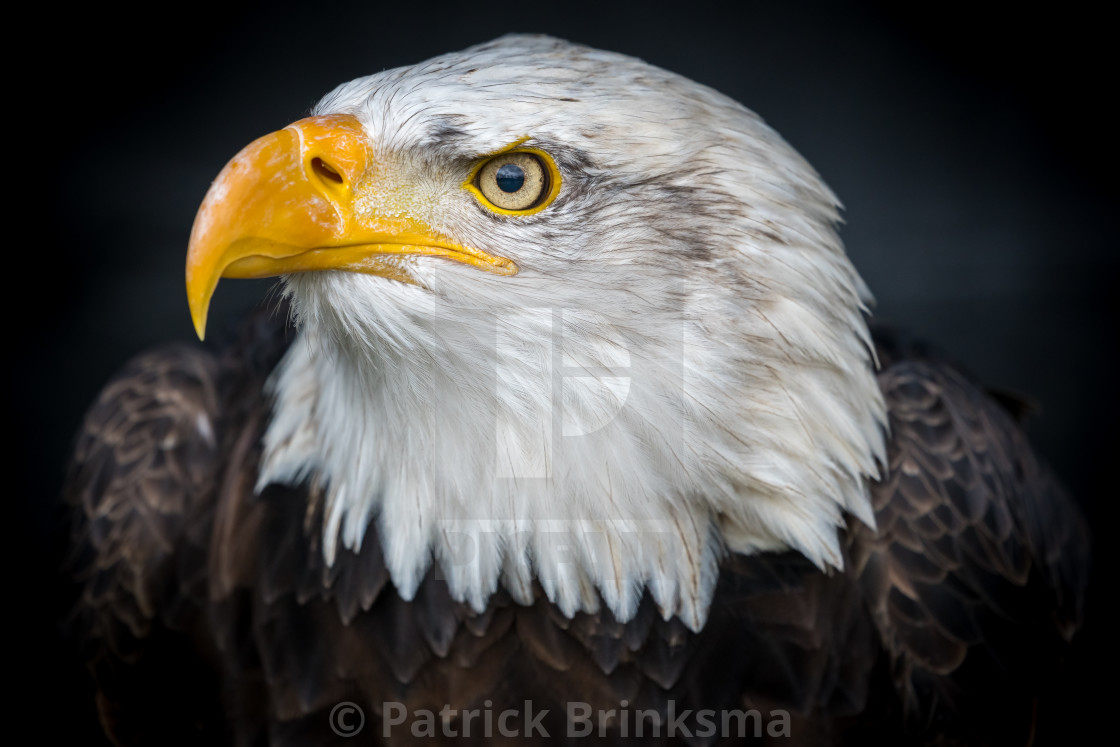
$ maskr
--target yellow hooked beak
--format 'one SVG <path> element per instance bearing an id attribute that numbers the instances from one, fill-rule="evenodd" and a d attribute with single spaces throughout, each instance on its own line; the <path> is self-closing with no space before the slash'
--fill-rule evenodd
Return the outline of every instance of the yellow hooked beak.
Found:
<path id="1" fill-rule="evenodd" d="M 446 257 L 503 276 L 517 273 L 515 262 L 449 241 L 421 221 L 396 215 L 356 214 L 354 187 L 369 170 L 370 154 L 367 138 L 358 120 L 349 114 L 305 118 L 249 144 L 226 165 L 206 194 L 192 228 L 186 264 L 186 288 L 192 319 L 200 340 L 204 337 L 209 304 L 220 277 L 260 278 L 299 272 L 330 269 L 367 273 L 412 283 L 399 261 L 400 255 L 430 255 Z"/>

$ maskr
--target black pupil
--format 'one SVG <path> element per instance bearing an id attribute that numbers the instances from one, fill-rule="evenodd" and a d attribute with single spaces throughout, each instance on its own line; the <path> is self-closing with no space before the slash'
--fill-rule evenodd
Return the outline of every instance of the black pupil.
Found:
<path id="1" fill-rule="evenodd" d="M 496 174 L 496 181 L 498 186 L 503 192 L 510 193 L 514 193 L 521 189 L 525 181 L 525 171 L 519 166 L 511 163 L 507 163 L 499 167 Z"/>

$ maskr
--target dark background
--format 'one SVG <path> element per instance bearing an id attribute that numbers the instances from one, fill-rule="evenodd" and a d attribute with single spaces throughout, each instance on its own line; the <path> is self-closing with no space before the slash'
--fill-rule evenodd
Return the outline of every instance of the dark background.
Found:
<path id="1" fill-rule="evenodd" d="M 29 46 L 9 63 L 9 183 L 23 198 L 8 202 L 10 272 L 6 278 L 7 413 L 11 486 L 9 620 L 16 624 L 10 677 L 29 702 L 11 711 L 57 738 L 95 739 L 92 697 L 82 669 L 57 631 L 70 589 L 58 569 L 65 545 L 57 496 L 71 439 L 87 406 L 113 371 L 136 352 L 161 341 L 193 339 L 181 273 L 194 210 L 225 161 L 252 139 L 303 116 L 316 99 L 342 81 L 466 47 L 510 31 L 543 32 L 634 55 L 714 87 L 756 110 L 808 158 L 845 203 L 847 249 L 878 298 L 877 315 L 931 339 L 989 385 L 1028 395 L 1037 405 L 1030 436 L 1082 502 L 1097 531 L 1095 585 L 1068 692 L 1065 741 L 1078 743 L 1112 704 L 1113 691 L 1087 679 L 1114 666 L 1112 632 L 1101 622 L 1113 564 L 1107 537 L 1114 511 L 1120 409 L 1115 395 L 1118 301 L 1116 122 L 1110 112 L 1118 91 L 1106 21 L 1068 3 L 1039 16 L 983 4 L 924 4 L 920 12 L 871 3 L 778 2 L 732 4 L 607 2 L 485 3 L 230 2 L 217 9 L 196 3 L 126 12 L 103 7 L 78 12 L 47 5 L 10 24 L 9 33 Z M 211 311 L 210 329 L 216 333 L 265 296 L 268 281 L 223 282 Z"/>

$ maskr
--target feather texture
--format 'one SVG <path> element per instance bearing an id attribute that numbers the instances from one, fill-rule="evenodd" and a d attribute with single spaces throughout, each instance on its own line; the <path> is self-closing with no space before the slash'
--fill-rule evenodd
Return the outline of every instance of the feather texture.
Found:
<path id="1" fill-rule="evenodd" d="M 695 633 L 678 616 L 665 620 L 649 590 L 626 621 L 606 608 L 569 615 L 535 582 L 521 603 L 497 591 L 481 612 L 458 600 L 431 568 L 409 600 L 389 581 L 379 540 L 371 534 L 358 553 L 342 547 L 331 565 L 322 557 L 320 525 L 326 506 L 318 488 L 272 485 L 258 493 L 244 476 L 256 473 L 259 450 L 227 447 L 260 440 L 269 407 L 261 370 L 242 361 L 277 359 L 289 332 L 259 324 L 221 359 L 177 348 L 142 356 L 111 383 L 88 417 L 66 493 L 79 512 L 87 593 L 80 609 L 104 724 L 121 744 L 164 743 L 171 727 L 184 743 L 333 744 L 330 711 L 342 701 L 360 705 L 375 735 L 389 728 L 389 743 L 412 743 L 411 725 L 385 727 L 385 708 L 457 712 L 446 728 L 462 730 L 466 710 L 549 711 L 541 726 L 552 736 L 567 734 L 566 709 L 578 702 L 596 714 L 617 711 L 602 735 L 620 739 L 623 717 L 632 736 L 639 712 L 648 738 L 654 721 L 663 725 L 650 743 L 677 743 L 685 735 L 666 732 L 670 712 L 711 710 L 737 730 L 739 714 L 787 714 L 778 744 L 933 743 L 948 737 L 965 743 L 1020 744 L 1032 727 L 1032 704 L 1054 672 L 1064 643 L 1079 624 L 1086 572 L 1086 529 L 1007 413 L 944 361 L 910 356 L 890 342 L 878 350 L 885 367 L 879 377 L 893 422 L 888 474 L 872 488 L 877 529 L 851 519 L 839 542 L 847 572 L 826 574 L 797 552 L 728 555 L 721 559 L 707 623 Z M 175 454 L 205 455 L 193 469 L 199 487 L 188 498 L 175 499 L 189 483 L 156 478 Z M 167 425 L 184 423 L 181 440 L 143 438 L 143 446 L 114 435 Z M 174 507 L 161 522 L 131 522 L 154 504 Z M 693 745 L 715 743 L 702 726 L 685 721 Z M 194 427 L 201 413 L 213 414 L 212 433 Z M 173 680 L 155 692 L 149 683 L 173 671 Z M 148 493 L 133 488 L 143 482 L 160 486 Z"/>

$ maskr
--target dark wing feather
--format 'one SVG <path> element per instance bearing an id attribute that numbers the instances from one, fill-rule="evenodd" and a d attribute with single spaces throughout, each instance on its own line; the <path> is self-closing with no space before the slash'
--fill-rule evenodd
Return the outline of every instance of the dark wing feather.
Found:
<path id="1" fill-rule="evenodd" d="M 1088 564 L 1088 535 L 1079 512 L 1038 459 L 1011 414 L 959 372 L 944 363 L 923 357 L 897 360 L 889 351 L 880 381 L 888 403 L 891 433 L 887 476 L 872 489 L 878 530 L 857 529 L 855 560 L 877 626 L 890 653 L 893 679 L 912 729 L 945 731 L 953 738 L 1025 745 L 1033 728 L 1035 697 L 1041 694 L 1079 620 Z"/>
<path id="2" fill-rule="evenodd" d="M 83 586 L 72 624 L 98 687 L 98 707 L 107 733 L 120 744 L 221 742 L 226 732 L 221 691 L 223 669 L 243 664 L 227 653 L 244 648 L 243 604 L 229 596 L 251 570 L 256 555 L 246 538 L 257 534 L 261 514 L 239 498 L 251 490 L 259 446 L 258 430 L 267 410 L 262 384 L 287 344 L 282 328 L 263 312 L 246 324 L 242 336 L 219 357 L 184 345 L 167 347 L 137 357 L 109 382 L 83 420 L 64 488 L 64 500 L 74 507 L 74 556 L 69 565 Z M 253 711 L 255 705 L 231 693 L 232 708 Z"/>
<path id="3" fill-rule="evenodd" d="M 100 684 L 99 703 L 103 723 L 112 735 L 124 742 L 150 739 L 174 722 L 140 681 L 124 672 L 152 673 L 161 655 L 152 652 L 168 641 L 159 631 L 180 628 L 196 613 L 205 589 L 204 561 L 209 538 L 195 532 L 209 521 L 199 508 L 211 501 L 215 490 L 220 402 L 216 386 L 218 365 L 213 357 L 185 347 L 172 347 L 138 357 L 107 385 L 83 422 L 66 485 L 66 498 L 79 510 L 74 542 L 80 553 L 75 563 L 84 588 L 77 614 L 91 669 Z M 179 663 L 171 646 L 163 663 Z"/>

